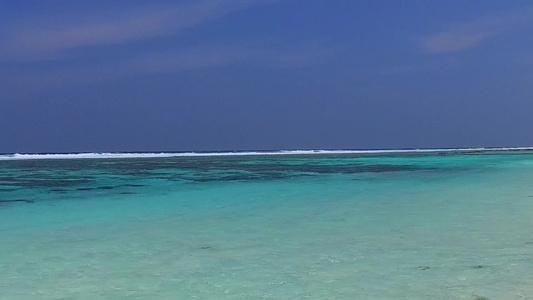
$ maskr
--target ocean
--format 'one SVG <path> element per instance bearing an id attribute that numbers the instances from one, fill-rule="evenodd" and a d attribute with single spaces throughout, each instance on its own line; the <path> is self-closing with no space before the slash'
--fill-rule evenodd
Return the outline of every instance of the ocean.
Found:
<path id="1" fill-rule="evenodd" d="M 0 155 L 0 299 L 365 299 L 443 299 L 504 300 L 533 299 L 533 151 L 529 149 L 445 149 L 429 151 L 307 151 L 227 153 L 142 153 L 35 155 Z"/>

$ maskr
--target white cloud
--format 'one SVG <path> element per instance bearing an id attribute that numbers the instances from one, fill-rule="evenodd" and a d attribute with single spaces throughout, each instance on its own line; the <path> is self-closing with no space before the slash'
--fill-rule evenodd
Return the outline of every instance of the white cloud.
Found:
<path id="1" fill-rule="evenodd" d="M 20 59 L 32 60 L 52 57 L 57 53 L 68 49 L 89 46 L 122 43 L 178 33 L 238 10 L 243 9 L 252 4 L 267 3 L 256 0 L 203 0 L 185 4 L 162 7 L 147 7 L 128 11 L 102 19 L 102 16 L 89 16 L 85 18 L 90 21 L 81 24 L 77 21 L 65 22 L 59 19 L 63 16 L 56 16 L 51 20 L 30 20 L 27 25 L 17 26 L 6 26 L 7 30 L 2 35 L 7 37 L 1 43 L 0 50 L 3 60 Z"/>
<path id="2" fill-rule="evenodd" d="M 375 74 L 388 76 L 412 74 L 426 73 L 448 71 L 454 71 L 462 69 L 462 64 L 456 60 L 452 59 L 445 59 L 443 60 L 436 60 L 421 62 L 417 62 L 409 64 L 391 66 L 383 68 L 378 68 Z"/>
<path id="3" fill-rule="evenodd" d="M 124 48 L 131 49 L 139 45 L 147 45 L 147 40 L 156 37 L 168 36 L 173 38 L 183 32 L 213 21 L 230 13 L 243 10 L 253 5 L 261 5 L 277 2 L 274 0 L 204 0 L 183 2 L 177 5 L 138 8 L 120 13 L 111 12 L 106 15 L 83 14 L 63 20 L 40 19 L 30 22 L 8 30 L 12 38 L 2 40 L 6 30 L 0 28 L 0 60 L 6 68 L 0 70 L 0 75 L 8 82 L 8 86 L 16 90 L 33 90 L 52 89 L 67 85 L 89 84 L 151 74 L 187 72 L 193 70 L 222 67 L 235 64 L 245 64 L 258 67 L 274 67 L 289 68 L 310 66 L 328 60 L 343 49 L 338 46 L 332 46 L 322 42 L 297 42 L 285 43 L 274 37 L 269 39 L 252 42 L 240 41 L 230 41 L 223 43 L 204 41 L 199 44 L 187 42 L 145 47 L 124 52 Z M 134 42 L 123 47 L 90 49 L 93 51 L 74 51 L 91 47 Z"/>
<path id="4" fill-rule="evenodd" d="M 494 15 L 484 16 L 474 21 L 454 24 L 448 29 L 426 37 L 421 39 L 421 45 L 424 50 L 429 53 L 441 53 L 462 51 L 479 46 L 488 40 L 525 27 L 533 25 L 533 7 L 521 10 Z"/>
<path id="5" fill-rule="evenodd" d="M 428 52 L 435 53 L 452 52 L 464 50 L 478 46 L 480 44 L 487 39 L 496 35 L 498 33 L 492 33 L 490 32 L 474 34 L 470 33 L 465 33 L 455 32 L 453 33 L 442 33 L 427 39 L 424 42 L 424 47 Z"/>
<path id="6" fill-rule="evenodd" d="M 287 46 L 274 43 L 256 42 L 248 42 L 246 43 L 222 44 L 207 44 L 179 49 L 151 52 L 105 64 L 78 66 L 65 65 L 49 68 L 34 70 L 12 70 L 4 74 L 9 86 L 18 90 L 40 90 L 68 85 L 89 84 L 117 80 L 124 78 L 155 74 L 176 73 L 212 68 L 216 68 L 238 64 L 245 64 L 258 67 L 272 67 L 289 68 L 311 66 L 327 60 L 342 51 L 341 47 L 318 43 L 303 43 Z M 5 73 L 0 71 L 0 77 Z"/>

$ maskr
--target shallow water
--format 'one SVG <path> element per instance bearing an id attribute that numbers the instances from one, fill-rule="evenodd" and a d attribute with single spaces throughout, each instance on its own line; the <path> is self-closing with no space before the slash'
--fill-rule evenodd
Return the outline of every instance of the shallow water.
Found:
<path id="1" fill-rule="evenodd" d="M 0 161 L 0 299 L 477 299 L 533 299 L 533 153 L 488 152 L 479 154 L 440 155 L 419 153 L 276 155 L 87 159 L 20 160 Z"/>

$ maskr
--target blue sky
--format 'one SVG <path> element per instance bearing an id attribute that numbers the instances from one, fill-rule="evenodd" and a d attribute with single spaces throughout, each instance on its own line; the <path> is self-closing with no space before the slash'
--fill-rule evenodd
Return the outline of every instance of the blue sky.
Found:
<path id="1" fill-rule="evenodd" d="M 345 149 L 533 146 L 533 4 L 529 1 L 464 1 L 238 0 L 146 1 L 0 0 L 0 152 L 173 151 L 205 150 Z"/>

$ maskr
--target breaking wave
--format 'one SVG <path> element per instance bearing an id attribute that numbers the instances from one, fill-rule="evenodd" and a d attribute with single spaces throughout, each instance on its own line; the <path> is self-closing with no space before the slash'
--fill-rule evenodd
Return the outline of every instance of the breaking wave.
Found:
<path id="1" fill-rule="evenodd" d="M 223 152 L 155 152 L 151 153 L 145 152 L 132 153 L 128 152 L 86 153 L 54 153 L 32 154 L 28 153 L 0 154 L 0 160 L 18 160 L 41 159 L 94 159 L 117 158 L 156 158 L 179 157 L 216 156 L 241 156 L 264 155 L 299 155 L 322 154 L 375 154 L 414 153 L 457 152 L 471 152 L 516 151 L 533 150 L 533 147 L 517 147 L 513 148 L 458 148 L 436 149 L 401 149 L 379 150 L 289 150 L 267 151 L 245 151 Z"/>

